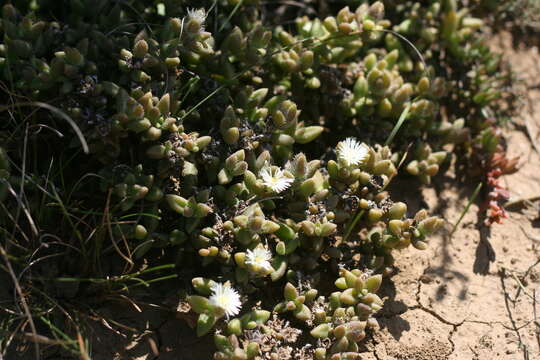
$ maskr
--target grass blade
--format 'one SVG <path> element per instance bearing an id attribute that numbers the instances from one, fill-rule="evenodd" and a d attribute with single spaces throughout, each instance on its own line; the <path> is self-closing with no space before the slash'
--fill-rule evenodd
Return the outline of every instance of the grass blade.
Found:
<path id="1" fill-rule="evenodd" d="M 386 141 L 384 145 L 387 146 L 392 142 L 395 136 L 405 121 L 410 109 L 410 104 L 407 104 L 405 108 L 401 114 L 399 119 Z"/>
<path id="2" fill-rule="evenodd" d="M 82 132 L 73 119 L 60 109 L 56 107 L 46 103 L 40 102 L 24 102 L 22 103 L 16 103 L 12 105 L 0 106 L 0 112 L 7 110 L 14 107 L 33 106 L 43 108 L 50 111 L 59 117 L 63 119 L 68 122 L 75 132 L 80 141 L 84 151 L 87 155 L 89 152 L 89 148 L 85 138 Z"/>
<path id="3" fill-rule="evenodd" d="M 483 184 L 479 183 L 473 193 L 472 196 L 469 201 L 465 208 L 461 214 L 460 217 L 453 227 L 453 228 L 450 234 L 451 238 L 458 226 L 462 220 L 472 204 L 475 200 L 478 194 L 481 189 Z"/>

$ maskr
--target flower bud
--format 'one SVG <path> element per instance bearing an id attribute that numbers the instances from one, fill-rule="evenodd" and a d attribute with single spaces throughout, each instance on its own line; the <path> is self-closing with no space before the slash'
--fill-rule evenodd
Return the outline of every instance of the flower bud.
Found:
<path id="1" fill-rule="evenodd" d="M 297 129 L 295 133 L 294 137 L 297 143 L 302 144 L 306 144 L 316 139 L 324 131 L 324 127 L 320 126 L 307 126 L 309 127 L 305 127 Z"/>
<path id="2" fill-rule="evenodd" d="M 367 279 L 365 284 L 367 289 L 370 293 L 374 293 L 380 288 L 382 281 L 382 275 L 378 274 L 370 277 Z"/>
<path id="3" fill-rule="evenodd" d="M 187 301 L 191 307 L 193 311 L 200 314 L 208 310 L 209 306 L 209 302 L 207 298 L 202 296 L 193 295 L 187 297 Z"/>
<path id="4" fill-rule="evenodd" d="M 296 289 L 291 283 L 287 283 L 285 286 L 284 291 L 284 295 L 285 299 L 291 301 L 296 300 L 296 299 L 299 295 L 298 291 Z"/>
<path id="5" fill-rule="evenodd" d="M 324 324 L 319 325 L 313 329 L 312 329 L 310 333 L 313 337 L 321 339 L 323 338 L 327 338 L 329 334 L 332 329 L 330 325 L 328 323 L 324 323 Z"/>
<path id="6" fill-rule="evenodd" d="M 133 49 L 133 55 L 137 58 L 142 59 L 148 53 L 149 47 L 147 42 L 143 39 L 139 40 L 139 42 L 138 40 Z"/>

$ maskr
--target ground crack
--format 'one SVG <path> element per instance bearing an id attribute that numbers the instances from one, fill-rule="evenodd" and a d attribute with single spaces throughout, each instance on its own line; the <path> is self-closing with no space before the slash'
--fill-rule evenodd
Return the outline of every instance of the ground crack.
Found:
<path id="1" fill-rule="evenodd" d="M 377 351 L 375 348 L 374 351 L 372 353 L 374 356 L 376 360 L 383 360 L 378 356 Z"/>
<path id="2" fill-rule="evenodd" d="M 407 306 L 405 310 L 396 312 L 392 312 L 388 311 L 387 313 L 380 313 L 376 314 L 375 318 L 389 319 L 395 317 L 400 316 L 412 309 L 412 307 Z"/>
<path id="3" fill-rule="evenodd" d="M 439 314 L 434 310 L 423 305 L 420 298 L 422 286 L 423 283 L 421 279 L 425 276 L 430 268 L 430 264 L 428 260 L 428 266 L 424 270 L 422 274 L 418 279 L 418 283 L 416 295 L 416 299 L 417 305 L 408 308 L 406 311 L 418 309 L 423 311 L 431 315 L 444 324 L 452 326 L 452 330 L 450 332 L 448 336 L 448 340 L 451 345 L 451 352 L 448 354 L 450 355 L 455 352 L 456 346 L 453 340 L 453 335 L 457 332 L 458 328 L 466 322 L 466 320 L 456 323 L 449 321 Z"/>

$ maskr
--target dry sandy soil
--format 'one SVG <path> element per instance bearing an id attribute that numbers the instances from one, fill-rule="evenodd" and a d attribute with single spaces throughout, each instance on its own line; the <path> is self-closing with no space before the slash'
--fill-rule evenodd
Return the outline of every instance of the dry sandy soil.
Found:
<path id="1" fill-rule="evenodd" d="M 399 254 L 397 262 L 398 273 L 384 284 L 382 291 L 387 303 L 378 318 L 382 328 L 366 342 L 362 358 L 367 360 L 508 359 L 540 359 L 540 323 L 536 317 L 540 307 L 536 303 L 536 297 L 540 298 L 540 233 L 539 202 L 524 201 L 522 206 L 514 207 L 504 225 L 493 225 L 490 234 L 476 226 L 478 206 L 473 205 L 454 234 L 450 237 L 450 230 L 471 197 L 475 185 L 455 188 L 456 181 L 451 174 L 434 186 L 422 191 L 422 197 L 413 193 L 407 201 L 413 208 L 428 205 L 430 211 L 448 220 L 447 228 L 431 239 L 430 248 L 424 252 L 409 249 Z M 174 314 L 144 305 L 139 313 L 132 307 L 124 305 L 100 310 L 104 318 L 113 318 L 121 324 L 138 329 L 148 329 L 145 333 L 130 337 L 111 330 L 119 325 L 104 323 L 94 328 L 92 353 L 95 360 L 110 359 L 152 359 L 201 360 L 210 359 L 214 349 L 210 338 L 196 339 L 184 320 L 175 318 Z M 493 45 L 504 50 L 517 72 L 524 80 L 524 90 L 528 98 L 514 126 L 506 131 L 510 157 L 520 156 L 520 172 L 504 177 L 503 181 L 509 190 L 513 199 L 525 199 L 540 195 L 540 154 L 532 144 L 540 144 L 540 58 L 537 48 L 512 48 L 510 36 L 503 34 L 494 39 Z"/>
<path id="2" fill-rule="evenodd" d="M 464 218 L 457 232 L 450 236 L 451 225 L 431 241 L 429 250 L 422 252 L 410 250 L 402 252 L 397 263 L 400 273 L 392 278 L 393 284 L 385 288 L 388 298 L 380 322 L 383 328 L 367 346 L 369 351 L 365 359 L 415 359 L 419 360 L 452 359 L 540 359 L 540 324 L 537 320 L 538 305 L 536 298 L 540 298 L 540 226 L 538 202 L 525 201 L 522 206 L 513 207 L 504 225 L 493 225 L 490 234 L 477 228 L 477 208 L 474 204 Z M 506 132 L 510 158 L 520 155 L 520 171 L 502 178 L 511 195 L 511 200 L 532 198 L 540 195 L 540 154 L 533 144 L 540 145 L 540 90 L 538 83 L 540 76 L 540 58 L 537 47 L 512 49 L 510 34 L 502 34 L 493 40 L 493 46 L 503 49 L 518 75 L 524 80 L 523 91 L 528 98 L 515 122 L 515 126 Z M 474 186 L 458 193 L 456 188 L 448 186 L 453 181 L 444 181 L 446 185 L 425 189 L 422 194 L 431 211 L 452 222 L 457 219 L 470 198 Z"/>

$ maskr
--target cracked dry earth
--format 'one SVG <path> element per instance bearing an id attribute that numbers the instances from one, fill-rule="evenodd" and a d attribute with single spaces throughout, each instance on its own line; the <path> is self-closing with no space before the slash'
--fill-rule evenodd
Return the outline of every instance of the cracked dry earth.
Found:
<path id="1" fill-rule="evenodd" d="M 528 48 L 519 46 L 512 48 L 512 37 L 504 33 L 492 40 L 494 47 L 502 49 L 518 74 L 524 80 L 523 89 L 528 98 L 515 122 L 515 126 L 506 132 L 510 158 L 520 155 L 520 169 L 517 173 L 505 176 L 502 181 L 510 192 L 512 199 L 535 199 L 513 208 L 503 225 L 494 225 L 489 234 L 476 228 L 478 207 L 473 205 L 452 237 L 450 223 L 437 237 L 433 238 L 427 251 L 405 250 L 397 258 L 398 274 L 383 287 L 384 295 L 388 296 L 380 321 L 382 328 L 367 345 L 366 359 L 426 360 L 451 359 L 455 360 L 468 359 L 540 359 L 540 324 L 537 320 L 538 305 L 536 298 L 540 298 L 540 226 L 538 197 L 540 193 L 540 90 L 538 83 L 540 72 L 540 58 L 537 47 Z M 473 191 L 474 185 L 462 191 L 450 185 L 456 183 L 449 174 L 444 183 L 422 191 L 422 197 L 430 211 L 454 223 L 466 205 Z"/>
<path id="2" fill-rule="evenodd" d="M 427 251 L 408 249 L 399 254 L 396 263 L 399 273 L 385 282 L 381 292 L 386 298 L 385 306 L 379 316 L 380 329 L 366 343 L 362 355 L 363 360 L 394 360 L 540 359 L 540 323 L 535 320 L 540 307 L 536 305 L 536 297 L 540 298 L 540 225 L 538 201 L 525 202 L 523 206 L 514 207 L 503 225 L 494 225 L 489 235 L 476 228 L 478 207 L 473 205 L 452 237 L 448 234 L 472 195 L 475 184 L 468 187 L 458 186 L 452 174 L 447 174 L 443 180 L 417 194 L 405 198 L 413 212 L 422 206 L 448 220 L 447 228 L 432 239 Z M 124 305 L 100 309 L 100 316 L 137 329 L 147 329 L 145 333 L 130 337 L 122 335 L 112 328 L 120 329 L 116 324 L 95 325 L 91 338 L 93 359 L 107 359 L 168 360 L 204 360 L 212 358 L 213 346 L 211 338 L 197 339 L 184 320 L 175 318 L 174 314 L 147 306 L 140 313 Z M 509 157 L 520 156 L 520 171 L 504 177 L 503 181 L 514 199 L 540 196 L 540 154 L 532 144 L 540 144 L 540 65 L 538 48 L 512 48 L 510 36 L 503 34 L 494 39 L 493 44 L 504 51 L 516 70 L 525 80 L 524 85 L 529 100 L 512 128 L 507 131 Z"/>

